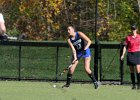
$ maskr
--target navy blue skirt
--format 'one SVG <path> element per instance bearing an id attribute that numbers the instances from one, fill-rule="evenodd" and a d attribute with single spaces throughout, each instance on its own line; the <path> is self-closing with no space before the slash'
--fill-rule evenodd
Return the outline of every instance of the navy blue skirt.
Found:
<path id="1" fill-rule="evenodd" d="M 135 66 L 136 65 L 140 64 L 140 51 L 136 52 L 128 52 L 127 57 L 127 65 Z"/>

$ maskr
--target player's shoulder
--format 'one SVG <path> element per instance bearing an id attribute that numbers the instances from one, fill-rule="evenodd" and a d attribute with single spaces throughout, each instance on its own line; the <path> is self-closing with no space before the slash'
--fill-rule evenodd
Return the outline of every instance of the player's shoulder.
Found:
<path id="1" fill-rule="evenodd" d="M 130 33 L 130 34 L 126 36 L 126 38 L 130 38 L 132 35 L 132 33 Z"/>
<path id="2" fill-rule="evenodd" d="M 0 22 L 4 22 L 3 14 L 1 12 L 0 15 Z"/>
<path id="3" fill-rule="evenodd" d="M 132 33 L 130 33 L 127 37 L 133 36 L 132 35 Z"/>
<path id="4" fill-rule="evenodd" d="M 0 12 L 0 16 L 3 16 L 2 12 L 1 14 Z"/>
<path id="5" fill-rule="evenodd" d="M 81 36 L 85 35 L 84 34 L 83 32 L 79 31 L 77 31 L 77 34 Z"/>
<path id="6" fill-rule="evenodd" d="M 4 16 L 2 15 L 4 14 L 0 13 L 0 17 Z"/>
<path id="7" fill-rule="evenodd" d="M 140 34 L 136 34 L 139 36 L 140 38 Z"/>
<path id="8" fill-rule="evenodd" d="M 79 34 L 83 33 L 84 32 L 78 31 L 76 32 Z"/>

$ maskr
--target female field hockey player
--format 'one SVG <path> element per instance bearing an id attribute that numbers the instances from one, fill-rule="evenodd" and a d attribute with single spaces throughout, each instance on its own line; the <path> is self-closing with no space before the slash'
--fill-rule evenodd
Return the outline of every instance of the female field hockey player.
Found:
<path id="1" fill-rule="evenodd" d="M 132 84 L 132 89 L 136 89 L 135 80 L 135 73 L 134 75 L 135 71 L 135 67 L 136 68 L 137 76 L 137 89 L 140 89 L 140 35 L 138 34 L 138 30 L 136 26 L 137 25 L 133 25 L 132 27 L 131 25 L 132 34 L 128 35 L 125 40 L 125 45 L 123 49 L 123 54 L 122 52 L 121 60 L 123 60 L 126 50 L 127 49 L 128 49 L 127 58 L 127 64 L 130 68 L 130 73 Z"/>
<path id="2" fill-rule="evenodd" d="M 11 39 L 11 40 L 24 39 L 26 38 L 26 35 L 24 34 L 19 35 L 19 37 L 8 36 L 8 34 L 6 34 L 6 30 L 5 21 L 2 13 L 1 13 L 0 14 L 0 40 L 6 40 Z M 0 13 L 1 11 L 1 10 L 0 8 Z"/>
<path id="3" fill-rule="evenodd" d="M 4 18 L 2 13 L 0 13 L 0 35 L 2 35 L 6 33 L 6 28 Z"/>
<path id="4" fill-rule="evenodd" d="M 92 80 L 94 84 L 95 89 L 97 89 L 99 87 L 99 83 L 96 80 L 93 73 L 90 68 L 90 66 L 91 56 L 89 46 L 91 45 L 91 41 L 84 33 L 77 31 L 79 32 L 76 32 L 73 26 L 70 26 L 67 28 L 68 32 L 68 36 L 69 36 L 68 40 L 67 40 L 70 47 L 72 51 L 72 61 L 73 65 L 72 66 L 69 70 L 68 74 L 67 75 L 67 79 L 66 84 L 62 87 L 69 87 L 70 85 L 70 81 L 71 83 L 72 76 L 78 63 L 80 58 L 84 58 L 84 65 L 86 73 L 87 73 Z"/>

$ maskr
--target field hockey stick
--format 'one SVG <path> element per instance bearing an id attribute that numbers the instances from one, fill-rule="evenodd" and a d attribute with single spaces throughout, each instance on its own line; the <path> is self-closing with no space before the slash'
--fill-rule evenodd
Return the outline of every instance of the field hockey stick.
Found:
<path id="1" fill-rule="evenodd" d="M 74 63 L 75 65 L 75 62 L 79 59 L 76 60 L 69 65 L 68 67 L 63 69 L 63 71 L 59 74 L 59 78 L 60 77 L 65 73 L 71 68 Z M 54 88 L 58 88 L 62 89 L 62 86 L 61 86 L 54 84 L 49 84 Z"/>
<path id="2" fill-rule="evenodd" d="M 84 54 L 85 56 L 85 49 L 80 56 L 81 57 L 77 57 L 79 58 L 77 59 L 73 62 L 66 68 L 63 69 L 63 73 L 62 71 L 59 75 L 59 77 L 63 75 L 65 73 L 71 68 L 74 63 L 75 65 L 75 62 L 79 60 L 83 55 Z"/>
<path id="3" fill-rule="evenodd" d="M 62 72 L 58 75 L 61 76 L 65 73 L 71 68 L 74 63 L 75 65 L 75 62 L 79 59 L 76 60 L 69 65 L 68 67 L 63 69 L 63 72 Z"/>

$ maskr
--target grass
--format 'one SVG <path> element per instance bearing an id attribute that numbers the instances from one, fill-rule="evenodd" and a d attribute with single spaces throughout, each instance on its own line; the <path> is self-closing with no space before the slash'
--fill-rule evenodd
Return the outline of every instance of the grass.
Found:
<path id="1" fill-rule="evenodd" d="M 101 87 L 97 90 L 95 90 L 92 84 L 76 84 L 72 83 L 70 88 L 66 89 L 58 88 L 54 88 L 53 89 L 52 84 L 57 84 L 55 85 L 60 86 L 64 84 L 65 83 L 58 83 L 40 82 L 36 82 L 18 81 L 0 81 L 0 100 L 139 100 L 140 96 L 140 90 L 131 90 L 130 86 L 118 85 L 101 85 Z"/>

